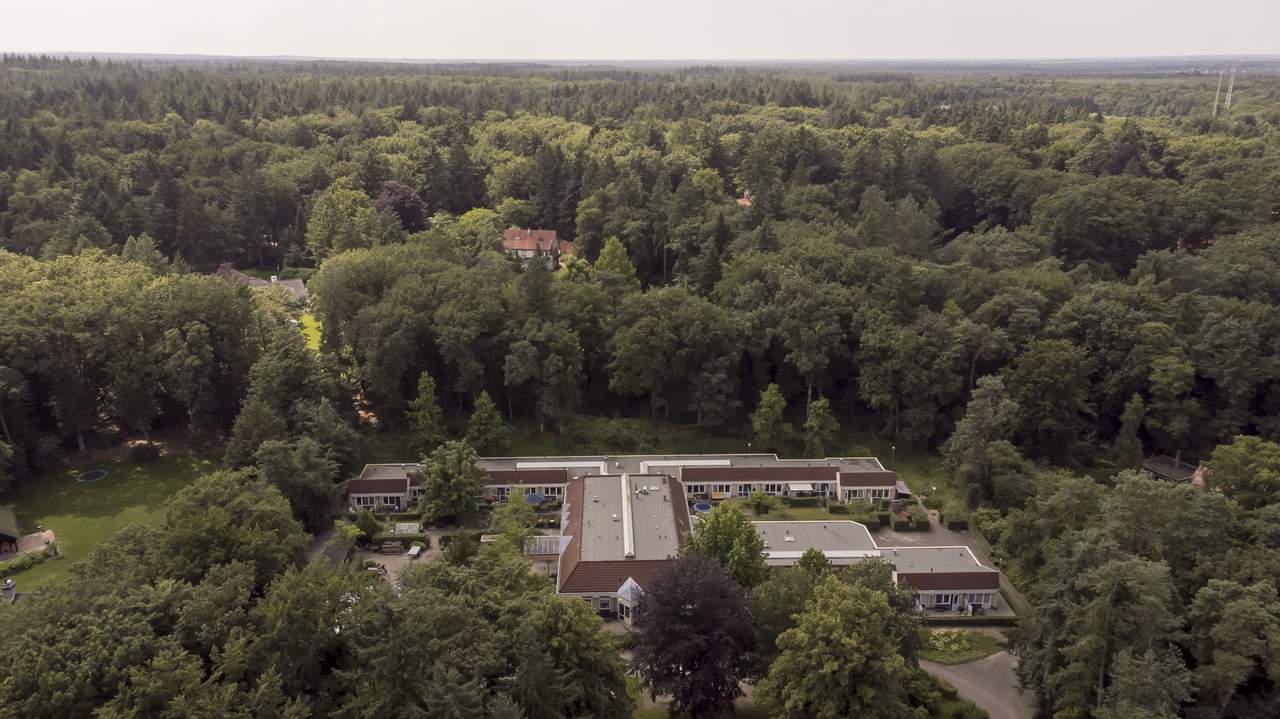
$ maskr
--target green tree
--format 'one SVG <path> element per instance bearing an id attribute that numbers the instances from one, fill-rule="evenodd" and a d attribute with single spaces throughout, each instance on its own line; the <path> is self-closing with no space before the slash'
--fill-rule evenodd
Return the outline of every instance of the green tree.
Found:
<path id="1" fill-rule="evenodd" d="M 671 712 L 688 712 L 693 716 L 704 716 L 732 708 L 734 700 L 741 695 L 740 682 L 749 675 L 754 636 L 750 611 L 744 590 L 710 558 L 694 555 L 680 558 L 660 570 L 646 583 L 643 612 L 637 613 L 637 630 L 633 662 L 646 686 L 657 692 L 671 696 Z"/>
<path id="2" fill-rule="evenodd" d="M 625 294 L 640 290 L 640 283 L 636 276 L 635 267 L 621 241 L 615 237 L 610 237 L 605 243 L 593 266 L 596 278 L 605 288 L 609 295 L 612 305 L 616 308 Z"/>
<path id="3" fill-rule="evenodd" d="M 476 400 L 472 414 L 468 422 L 466 433 L 466 441 L 479 452 L 487 456 L 497 456 L 506 446 L 508 431 L 494 402 L 486 391 L 482 391 Z"/>
<path id="4" fill-rule="evenodd" d="M 1090 362 L 1083 350 L 1069 340 L 1034 340 L 1023 354 L 1015 359 L 1005 378 L 1012 399 L 1020 408 L 1019 425 L 1027 444 L 1038 454 L 1059 462 L 1065 462 L 1071 455 L 1084 429 L 1084 418 L 1095 414 L 1090 399 Z"/>
<path id="5" fill-rule="evenodd" d="M 441 445 L 423 460 L 421 501 L 424 509 L 424 518 L 433 522 L 453 519 L 464 513 L 475 511 L 477 499 L 483 491 L 482 474 L 477 465 L 478 458 L 475 450 L 465 441 L 450 441 Z"/>
<path id="6" fill-rule="evenodd" d="M 684 554 L 699 554 L 714 560 L 738 582 L 749 589 L 763 581 L 768 572 L 764 557 L 764 542 L 750 521 L 736 506 L 729 504 L 720 504 L 704 517 L 693 534 L 687 537 L 682 549 Z"/>
<path id="7" fill-rule="evenodd" d="M 1134 394 L 1128 401 L 1121 416 L 1121 426 L 1112 446 L 1112 458 L 1118 468 L 1135 470 L 1140 467 L 1144 456 L 1141 439 L 1138 434 L 1145 420 L 1146 408 L 1145 402 L 1140 395 Z"/>
<path id="8" fill-rule="evenodd" d="M 293 508 L 294 515 L 309 532 L 317 532 L 331 525 L 331 514 L 334 503 L 334 485 L 339 477 L 339 465 L 327 456 L 320 444 L 311 438 L 304 437 L 291 444 L 278 440 L 267 440 L 260 445 L 254 456 L 254 464 L 259 478 L 277 487 Z"/>
<path id="9" fill-rule="evenodd" d="M 230 440 L 227 446 L 226 462 L 233 467 L 243 466 L 251 462 L 254 456 L 263 443 L 270 440 L 281 440 L 287 437 L 287 427 L 285 421 L 276 410 L 265 401 L 255 398 L 248 398 L 245 403 L 233 426 Z"/>
<path id="10" fill-rule="evenodd" d="M 414 448 L 421 456 L 429 453 L 446 440 L 447 436 L 442 409 L 439 403 L 435 381 L 429 373 L 425 371 L 420 374 L 417 385 L 417 394 L 409 407 L 409 422 Z"/>
<path id="11" fill-rule="evenodd" d="M 805 456 L 815 458 L 822 458 L 827 456 L 828 451 L 835 447 L 839 433 L 839 423 L 831 411 L 829 401 L 823 397 L 811 402 L 803 428 L 804 432 Z"/>
<path id="12" fill-rule="evenodd" d="M 761 491 L 757 490 L 751 492 L 744 503 L 753 511 L 755 516 L 760 516 L 769 512 L 778 505 L 778 499 Z"/>
<path id="13" fill-rule="evenodd" d="M 170 576 L 197 582 L 216 565 L 232 562 L 246 562 L 254 567 L 257 586 L 263 587 L 276 575 L 301 561 L 307 538 L 300 524 L 294 519 L 287 500 L 275 487 L 259 481 L 248 471 L 224 471 L 205 475 L 177 493 L 168 503 L 157 550 Z"/>
<path id="14" fill-rule="evenodd" d="M 1219 445 L 1213 452 L 1208 466 L 1210 473 L 1208 481 L 1247 508 L 1257 508 L 1280 501 L 1280 445 L 1252 436 L 1238 436 L 1229 444 Z"/>
<path id="15" fill-rule="evenodd" d="M 890 638 L 880 630 L 893 613 L 884 594 L 829 578 L 816 589 L 813 599 L 796 619 L 795 626 L 778 637 L 779 654 L 758 688 L 758 696 L 773 708 L 773 715 L 781 717 L 818 717 L 829 718 L 857 716 L 911 717 L 915 714 L 908 705 L 906 689 L 911 671 Z"/>
<path id="16" fill-rule="evenodd" d="M 756 445 L 762 450 L 775 452 L 787 442 L 791 433 L 791 428 L 785 419 L 786 401 L 777 385 L 772 383 L 761 393 L 756 409 L 751 416 L 752 428 Z"/>

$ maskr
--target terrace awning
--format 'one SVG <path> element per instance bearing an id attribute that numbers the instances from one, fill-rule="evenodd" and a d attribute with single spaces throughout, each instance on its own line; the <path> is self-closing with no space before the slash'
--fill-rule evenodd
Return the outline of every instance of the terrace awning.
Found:
<path id="1" fill-rule="evenodd" d="M 807 491 L 809 492 L 813 491 L 813 486 L 811 483 L 797 482 L 788 483 L 789 490 L 793 492 Z"/>

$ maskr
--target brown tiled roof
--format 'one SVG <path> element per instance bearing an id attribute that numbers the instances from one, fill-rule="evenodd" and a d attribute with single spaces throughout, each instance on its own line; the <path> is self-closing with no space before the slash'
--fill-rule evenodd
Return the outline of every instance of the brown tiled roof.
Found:
<path id="1" fill-rule="evenodd" d="M 623 560 L 578 562 L 573 571 L 561 581 L 560 593 L 599 593 L 616 592 L 627 579 L 631 578 L 643 587 L 653 575 L 661 569 L 671 564 L 672 560 L 666 559 L 656 560 Z"/>
<path id="2" fill-rule="evenodd" d="M 912 573 L 897 575 L 898 581 L 919 590 L 999 589 L 999 575 L 997 571 L 985 571 Z"/>
<path id="3" fill-rule="evenodd" d="M 502 470 L 489 471 L 487 474 L 486 485 L 546 485 L 567 484 L 569 480 L 568 471 L 562 467 L 554 469 Z"/>
<path id="4" fill-rule="evenodd" d="M 841 487 L 894 487 L 897 482 L 897 473 L 890 471 L 882 472 L 842 472 L 839 475 Z"/>
<path id="5" fill-rule="evenodd" d="M 833 481 L 836 477 L 836 468 L 832 466 L 800 466 L 796 467 L 778 466 L 769 467 L 685 467 L 681 469 L 681 480 L 687 483 L 742 482 Z"/>
<path id="6" fill-rule="evenodd" d="M 509 251 L 540 251 L 545 254 L 549 254 L 556 249 L 561 255 L 574 253 L 574 243 L 563 240 L 557 240 L 556 230 L 519 228 L 511 227 L 504 232 L 503 247 Z"/>
<path id="7" fill-rule="evenodd" d="M 348 494 L 402 494 L 408 491 L 409 480 L 405 478 L 371 479 L 356 478 L 351 480 L 348 485 Z"/>

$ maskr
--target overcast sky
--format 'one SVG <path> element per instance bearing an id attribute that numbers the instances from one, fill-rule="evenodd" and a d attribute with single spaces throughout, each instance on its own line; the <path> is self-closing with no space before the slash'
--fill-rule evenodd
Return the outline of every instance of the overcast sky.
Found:
<path id="1" fill-rule="evenodd" d="M 774 59 L 1035 58 L 1208 54 L 1280 54 L 1280 0 L 838 0 L 0 0 L 0 50 L 449 59 Z"/>

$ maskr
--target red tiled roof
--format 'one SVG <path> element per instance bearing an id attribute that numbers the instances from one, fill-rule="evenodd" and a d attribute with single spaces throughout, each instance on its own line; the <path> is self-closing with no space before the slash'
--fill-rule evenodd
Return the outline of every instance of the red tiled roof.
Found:
<path id="1" fill-rule="evenodd" d="M 917 590 L 928 590 L 999 589 L 999 575 L 997 571 L 985 571 L 912 573 L 897 575 L 898 581 L 906 584 Z"/>
<path id="2" fill-rule="evenodd" d="M 567 469 L 559 469 L 503 470 L 489 471 L 487 474 L 486 485 L 546 485 L 567 484 L 569 480 Z"/>
<path id="3" fill-rule="evenodd" d="M 739 482 L 781 482 L 804 481 L 831 481 L 836 479 L 836 468 L 831 466 L 802 466 L 796 467 L 773 466 L 769 467 L 682 467 L 681 472 L 681 480 L 686 483 Z"/>
<path id="4" fill-rule="evenodd" d="M 736 199 L 735 203 L 739 206 L 749 207 L 753 205 L 753 203 L 751 199 L 747 197 L 741 197 Z"/>
<path id="5" fill-rule="evenodd" d="M 351 480 L 348 485 L 348 494 L 402 494 L 407 492 L 409 482 L 408 478 L 366 479 L 357 478 Z"/>
<path id="6" fill-rule="evenodd" d="M 889 471 L 879 472 L 870 471 L 866 472 L 841 472 L 839 475 L 841 487 L 896 487 L 897 477 L 896 472 Z"/>
<path id="7" fill-rule="evenodd" d="M 550 254 L 555 248 L 561 255 L 574 253 L 574 243 L 563 240 L 557 240 L 556 230 L 517 228 L 513 227 L 506 230 L 504 234 L 503 247 L 508 251 L 540 251 L 545 254 Z"/>

